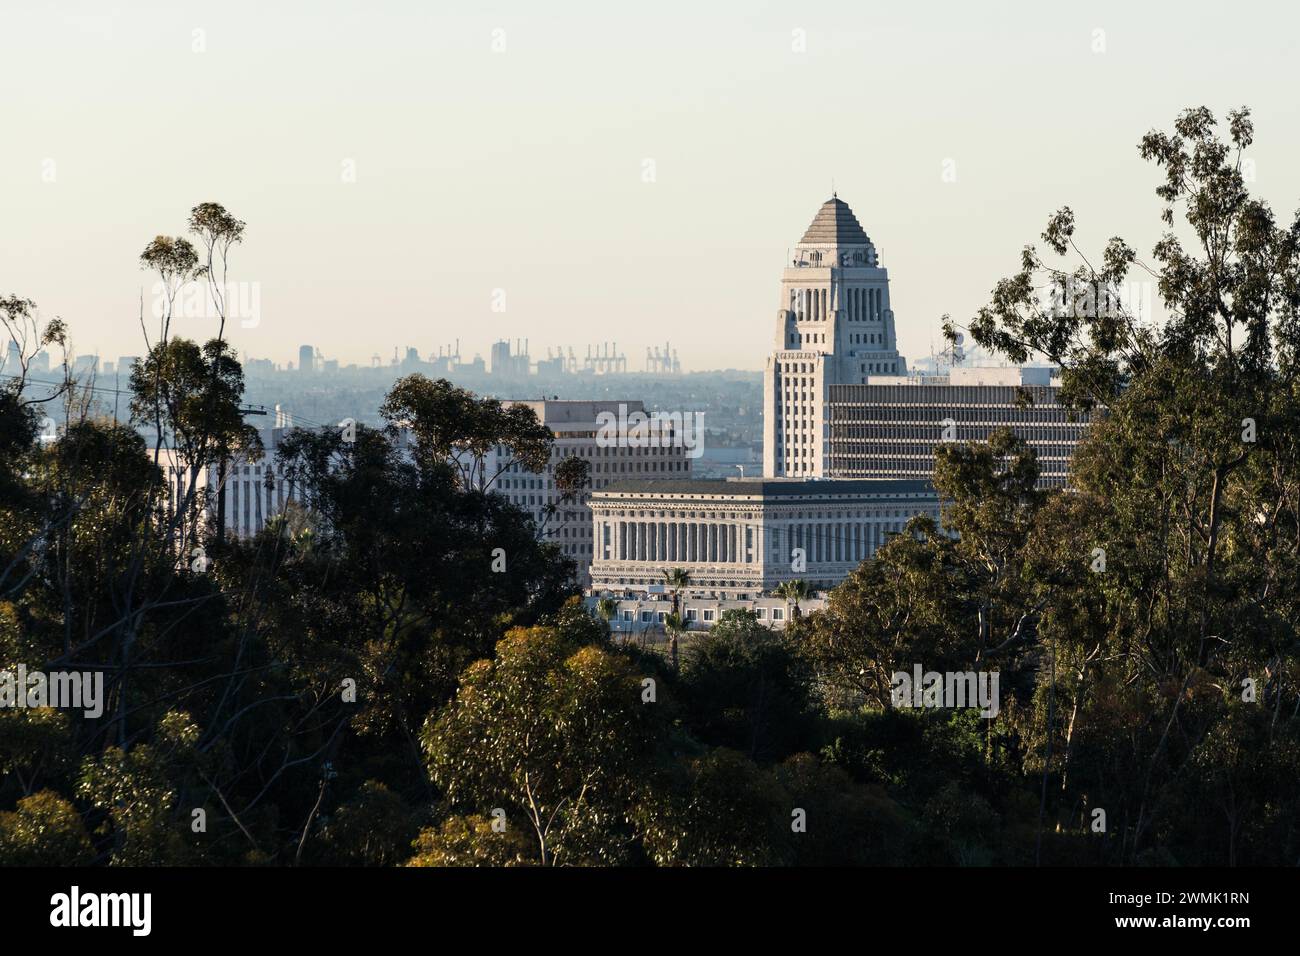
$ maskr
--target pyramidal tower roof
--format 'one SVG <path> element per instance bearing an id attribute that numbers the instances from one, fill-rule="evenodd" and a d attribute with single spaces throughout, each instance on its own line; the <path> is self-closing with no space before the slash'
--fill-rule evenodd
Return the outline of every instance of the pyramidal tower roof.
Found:
<path id="1" fill-rule="evenodd" d="M 799 244 L 862 245 L 869 245 L 870 241 L 850 207 L 835 195 L 821 206 L 812 222 L 801 239 Z"/>

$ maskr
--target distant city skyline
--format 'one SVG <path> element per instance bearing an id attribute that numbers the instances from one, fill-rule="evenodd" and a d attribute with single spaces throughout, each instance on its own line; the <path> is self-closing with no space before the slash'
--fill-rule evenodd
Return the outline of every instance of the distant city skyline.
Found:
<path id="1" fill-rule="evenodd" d="M 1253 108 L 1258 138 L 1250 153 L 1252 188 L 1283 211 L 1300 195 L 1300 121 L 1286 72 L 1300 19 L 1297 9 L 1243 2 L 1228 19 L 1209 3 L 1187 3 L 1181 16 L 1105 1 L 1081 11 L 1012 1 L 993 13 L 953 2 L 923 9 L 831 2 L 819 6 L 662 3 L 640 19 L 590 2 L 540 10 L 514 1 L 485 12 L 436 9 L 405 0 L 380 6 L 332 1 L 306 12 L 241 1 L 193 10 L 152 0 L 105 12 L 101 4 L 71 0 L 56 7 L 7 5 L 0 13 L 0 79 L 7 91 L 8 147 L 0 157 L 0 294 L 20 295 L 68 321 L 77 352 L 111 358 L 145 352 L 137 312 L 153 281 L 136 259 L 155 234 L 181 235 L 191 206 L 216 200 L 249 225 L 229 278 L 257 294 L 258 322 L 227 329 L 237 352 L 287 365 L 305 342 L 346 366 L 413 346 L 424 358 L 459 337 L 466 362 L 500 339 L 530 339 L 534 361 L 550 346 L 617 341 L 636 370 L 647 346 L 672 341 L 686 370 L 763 368 L 779 291 L 772 279 L 832 188 L 852 205 L 890 274 L 899 352 L 913 362 L 941 347 L 940 315 L 966 322 L 1060 205 L 1074 208 L 1084 249 L 1095 254 L 1111 235 L 1123 235 L 1145 258 L 1156 238 L 1158 172 L 1138 158 L 1137 140 L 1190 105 Z M 203 339 L 216 327 L 206 318 L 182 318 L 174 333 Z"/>

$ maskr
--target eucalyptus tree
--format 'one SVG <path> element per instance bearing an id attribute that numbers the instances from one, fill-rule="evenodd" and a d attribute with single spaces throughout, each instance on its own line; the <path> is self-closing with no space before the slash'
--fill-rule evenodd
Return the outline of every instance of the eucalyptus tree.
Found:
<path id="1" fill-rule="evenodd" d="M 1169 825 L 1167 812 L 1183 768 L 1209 748 L 1222 750 L 1246 723 L 1223 723 L 1247 698 L 1265 728 L 1260 744 L 1280 758 L 1293 746 L 1300 681 L 1296 638 L 1300 613 L 1300 453 L 1297 351 L 1300 347 L 1300 217 L 1280 222 L 1266 201 L 1252 195 L 1249 152 L 1255 136 L 1248 109 L 1231 111 L 1223 131 L 1208 108 L 1184 110 L 1169 131 L 1152 130 L 1140 140 L 1139 154 L 1160 169 L 1161 233 L 1145 259 L 1125 240 L 1113 237 L 1095 257 L 1079 246 L 1073 209 L 1058 210 L 1042 235 L 1046 250 L 1027 246 L 1015 274 L 999 282 L 968 328 L 976 342 L 1019 363 L 1039 355 L 1062 367 L 1062 399 L 1079 408 L 1101 410 L 1073 464 L 1071 482 L 1080 503 L 1073 529 L 1073 579 L 1055 581 L 1049 592 L 1091 609 L 1087 621 L 1043 632 L 1071 643 L 1077 708 L 1069 720 L 1070 792 L 1073 805 L 1106 806 L 1119 831 L 1107 844 L 1126 859 L 1146 859 L 1156 832 Z M 1296 801 L 1277 789 L 1257 794 L 1260 818 L 1250 832 L 1225 817 L 1226 849 L 1220 861 L 1241 859 L 1237 846 L 1247 833 L 1276 833 Z M 1159 293 L 1161 315 L 1140 314 L 1124 294 L 1132 277 Z M 1127 712 L 1124 736 L 1106 738 L 1110 721 L 1091 716 L 1104 701 Z M 1063 731 L 1049 718 L 1038 732 L 1050 741 Z M 1255 859 L 1269 852 L 1257 841 Z"/>

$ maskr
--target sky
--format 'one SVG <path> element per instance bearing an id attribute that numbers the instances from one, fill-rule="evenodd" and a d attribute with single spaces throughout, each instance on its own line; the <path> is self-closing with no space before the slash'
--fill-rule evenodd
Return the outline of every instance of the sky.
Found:
<path id="1" fill-rule="evenodd" d="M 913 360 L 941 347 L 940 316 L 967 321 L 1060 205 L 1074 209 L 1081 244 L 1094 251 L 1119 234 L 1145 255 L 1159 235 L 1158 171 L 1137 156 L 1138 139 L 1191 105 L 1254 110 L 1253 187 L 1288 221 L 1300 200 L 1300 127 L 1294 70 L 1300 39 L 1300 6 L 1286 3 L 872 3 L 868 2 L 445 3 L 408 0 L 249 2 L 4 0 L 0 12 L 0 295 L 21 295 L 69 323 L 77 352 L 111 358 L 144 350 L 138 311 L 152 312 L 154 278 L 139 268 L 139 254 L 156 234 L 182 235 L 191 206 L 215 200 L 248 224 L 230 268 L 251 313 L 229 331 L 240 353 L 289 363 L 304 342 L 347 365 L 411 346 L 425 356 L 458 339 L 464 361 L 501 339 L 528 339 L 534 360 L 561 343 L 583 357 L 589 343 L 614 341 L 639 371 L 648 345 L 671 342 L 687 370 L 761 367 L 772 346 L 781 267 L 832 187 L 855 211 L 889 271 L 900 350 Z M 216 330 L 210 317 L 184 316 L 172 331 L 200 339 Z"/>

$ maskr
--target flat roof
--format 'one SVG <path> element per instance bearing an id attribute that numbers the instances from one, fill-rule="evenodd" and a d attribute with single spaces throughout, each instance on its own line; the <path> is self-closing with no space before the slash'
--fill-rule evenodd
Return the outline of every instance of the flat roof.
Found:
<path id="1" fill-rule="evenodd" d="M 879 495 L 936 494 L 932 483 L 924 479 L 746 479 L 740 480 L 708 479 L 664 480 L 648 479 L 619 481 L 593 492 L 593 496 L 610 493 L 664 495 L 706 495 L 744 497 L 789 497 L 813 495 L 840 495 L 863 494 Z"/>

